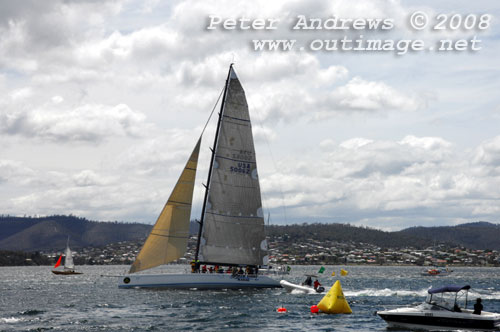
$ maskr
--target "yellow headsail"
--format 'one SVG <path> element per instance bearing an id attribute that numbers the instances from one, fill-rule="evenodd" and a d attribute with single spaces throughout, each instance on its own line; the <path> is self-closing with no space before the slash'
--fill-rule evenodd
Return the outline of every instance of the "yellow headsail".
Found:
<path id="1" fill-rule="evenodd" d="M 189 227 L 193 192 L 201 139 L 200 137 L 180 177 L 146 241 L 145 242 L 135 261 L 128 272 L 132 273 L 151 268 L 171 262 L 183 256 L 186 251 L 189 234 Z"/>

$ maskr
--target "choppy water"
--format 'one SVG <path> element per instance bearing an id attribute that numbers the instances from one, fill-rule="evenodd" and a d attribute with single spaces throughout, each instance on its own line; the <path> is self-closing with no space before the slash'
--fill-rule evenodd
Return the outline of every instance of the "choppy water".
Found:
<path id="1" fill-rule="evenodd" d="M 212 331 L 216 330 L 237 331 L 386 331 L 386 323 L 374 314 L 375 311 L 420 303 L 424 300 L 428 287 L 448 284 L 470 284 L 472 288 L 471 298 L 482 297 L 485 310 L 500 312 L 500 281 L 498 268 L 456 268 L 452 275 L 445 277 L 425 277 L 418 275 L 423 268 L 411 267 L 381 267 L 347 266 L 350 275 L 343 277 L 330 277 L 331 271 L 340 272 L 340 266 L 328 266 L 320 280 L 327 289 L 340 278 L 345 295 L 353 311 L 353 315 L 310 315 L 310 306 L 319 302 L 323 294 L 290 294 L 281 289 L 270 289 L 249 291 L 147 290 L 136 289 L 126 290 L 117 289 L 117 277 L 109 277 L 126 272 L 125 266 L 79 266 L 84 275 L 68 276 L 57 276 L 52 274 L 49 267 L 0 267 L 0 331 L 177 331 L 181 330 Z M 319 267 L 293 267 L 291 274 L 284 279 L 293 282 L 302 281 L 304 273 L 316 273 Z M 281 305 L 288 309 L 288 314 L 280 314 L 275 311 Z M 167 267 L 172 272 L 180 267 Z"/>

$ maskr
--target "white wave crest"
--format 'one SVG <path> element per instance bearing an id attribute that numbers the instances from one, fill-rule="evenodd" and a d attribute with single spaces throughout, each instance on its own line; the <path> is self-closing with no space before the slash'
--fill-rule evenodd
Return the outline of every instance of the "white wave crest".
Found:
<path id="1" fill-rule="evenodd" d="M 364 289 L 351 291 L 344 289 L 344 295 L 350 297 L 392 297 L 396 296 L 403 297 L 414 297 L 425 298 L 427 295 L 427 288 L 419 290 L 413 290 L 391 289 L 388 288 L 382 289 L 366 288 L 368 289 Z M 500 291 L 494 291 L 486 289 L 476 289 L 469 291 L 468 299 L 482 298 L 484 300 L 495 300 L 500 299 Z"/>
<path id="2" fill-rule="evenodd" d="M 468 298 L 471 299 L 479 298 L 484 299 L 482 300 L 487 299 L 491 300 L 500 299 L 500 291 L 493 291 L 485 289 L 476 289 L 469 291 Z"/>
<path id="3" fill-rule="evenodd" d="M 11 317 L 7 318 L 0 318 L 0 322 L 10 324 L 12 324 L 20 322 L 23 319 L 18 318 Z"/>
<path id="4" fill-rule="evenodd" d="M 344 296 L 359 297 L 365 296 L 368 297 L 380 297 L 387 296 L 385 297 L 396 296 L 402 296 L 421 297 L 425 297 L 427 293 L 427 289 L 417 290 L 396 290 L 387 288 L 383 289 L 376 289 L 370 288 L 354 291 L 348 291 L 344 290 Z"/>

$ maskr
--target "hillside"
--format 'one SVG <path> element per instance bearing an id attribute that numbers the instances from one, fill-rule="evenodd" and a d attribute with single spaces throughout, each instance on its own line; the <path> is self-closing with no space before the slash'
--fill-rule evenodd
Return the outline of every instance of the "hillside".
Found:
<path id="1" fill-rule="evenodd" d="M 307 224 L 279 226 L 274 225 L 267 227 L 267 233 L 271 241 L 276 240 L 277 237 L 281 237 L 283 241 L 292 243 L 297 242 L 307 242 L 308 239 L 313 239 L 317 241 L 333 241 L 345 243 L 347 242 L 366 243 L 378 246 L 382 248 L 401 248 L 411 246 L 417 248 L 424 248 L 429 246 L 429 242 L 424 238 L 409 234 L 389 232 L 363 227 L 357 227 L 346 224 Z"/>
<path id="2" fill-rule="evenodd" d="M 100 222 L 90 221 L 86 219 L 72 216 L 52 216 L 37 218 L 0 216 L 0 250 L 30 251 L 56 249 L 60 249 L 65 247 L 68 236 L 70 237 L 70 244 L 72 248 L 102 246 L 121 241 L 132 241 L 145 238 L 151 229 L 151 225 L 134 223 Z"/>
<path id="3" fill-rule="evenodd" d="M 457 226 L 439 227 L 414 227 L 395 232 L 389 232 L 363 227 L 357 227 L 346 224 L 313 224 L 273 225 L 265 228 L 270 241 L 278 241 L 289 244 L 296 243 L 307 243 L 313 240 L 321 242 L 332 241 L 340 243 L 364 243 L 374 245 L 381 248 L 399 248 L 412 247 L 420 249 L 439 244 L 450 246 L 458 245 L 472 249 L 487 249 L 500 250 L 500 225 L 485 222 L 477 222 Z M 53 216 L 37 218 L 0 216 L 0 250 L 29 251 L 60 249 L 65 247 L 69 235 L 71 248 L 98 247 L 123 241 L 142 241 L 151 230 L 151 225 L 134 223 L 98 222 L 72 216 Z M 191 222 L 190 230 L 191 235 L 197 235 L 197 222 Z"/>
<path id="4" fill-rule="evenodd" d="M 487 222 L 475 222 L 453 226 L 429 227 L 414 227 L 408 228 L 396 233 L 402 235 L 411 236 L 428 239 L 429 243 L 433 243 L 434 241 L 443 242 L 451 242 L 456 243 L 470 249 L 485 249 L 500 250 L 500 225 Z"/>

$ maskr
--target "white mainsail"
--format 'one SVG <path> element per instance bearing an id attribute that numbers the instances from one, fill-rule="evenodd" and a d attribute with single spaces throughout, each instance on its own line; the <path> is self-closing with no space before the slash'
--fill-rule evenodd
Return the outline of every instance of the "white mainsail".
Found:
<path id="1" fill-rule="evenodd" d="M 145 243 L 131 267 L 129 273 L 132 273 L 151 268 L 171 262 L 183 256 L 186 251 L 189 235 L 189 225 L 194 185 L 201 139 L 200 137 L 179 179 Z"/>
<path id="2" fill-rule="evenodd" d="M 69 247 L 69 239 L 68 242 L 65 253 L 65 258 L 64 269 L 67 270 L 73 270 L 74 268 L 74 264 L 72 256 L 72 253 Z"/>
<path id="3" fill-rule="evenodd" d="M 261 196 L 251 124 L 245 93 L 234 70 L 231 66 L 220 116 L 219 130 L 214 152 L 214 159 L 210 181 L 207 187 L 209 191 L 203 218 L 202 231 L 198 256 L 200 261 L 223 264 L 256 265 L 262 265 L 267 264 L 267 244 L 265 235 Z"/>

